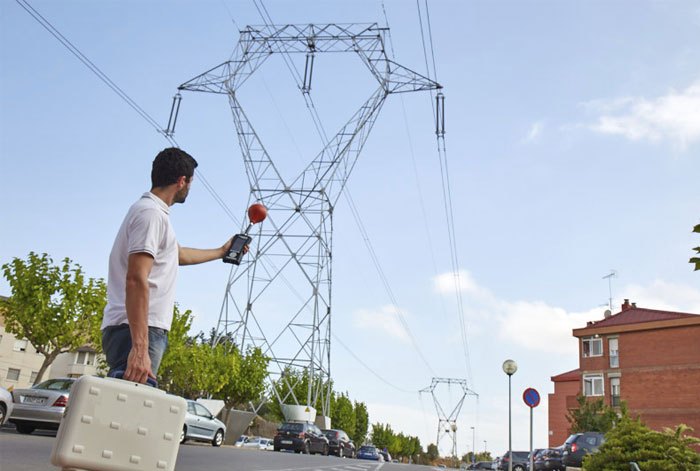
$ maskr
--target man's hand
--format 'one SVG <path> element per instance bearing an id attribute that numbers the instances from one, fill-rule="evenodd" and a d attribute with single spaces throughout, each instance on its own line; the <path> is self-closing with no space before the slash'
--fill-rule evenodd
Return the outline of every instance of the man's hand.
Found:
<path id="1" fill-rule="evenodd" d="M 220 248 L 210 249 L 197 249 L 179 246 L 178 244 L 179 265 L 188 265 L 197 264 L 223 258 L 226 254 L 234 238 L 230 237 Z M 247 246 L 243 249 L 243 253 L 247 253 L 249 247 Z"/>
<path id="2" fill-rule="evenodd" d="M 139 383 L 146 383 L 149 377 L 156 379 L 152 371 L 150 358 L 148 354 L 148 348 L 145 349 L 132 347 L 127 360 L 127 367 L 122 379 L 124 379 Z"/>

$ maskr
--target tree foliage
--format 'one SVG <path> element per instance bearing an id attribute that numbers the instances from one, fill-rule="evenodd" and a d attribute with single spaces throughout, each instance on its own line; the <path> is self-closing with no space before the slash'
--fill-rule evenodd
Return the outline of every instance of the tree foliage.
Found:
<path id="1" fill-rule="evenodd" d="M 356 418 L 352 403 L 347 394 L 347 393 L 338 395 L 333 393 L 331 397 L 331 412 L 330 414 L 332 427 L 335 429 L 339 429 L 343 430 L 351 437 L 355 434 L 356 422 Z"/>
<path id="2" fill-rule="evenodd" d="M 672 430 L 668 429 L 663 433 L 649 429 L 642 423 L 639 417 L 631 419 L 624 409 L 621 420 L 611 431 L 606 434 L 606 441 L 600 447 L 597 452 L 584 458 L 582 467 L 586 471 L 629 471 L 631 462 L 635 462 L 642 471 L 700 471 L 700 455 L 689 446 L 698 443 L 699 439 L 685 435 L 691 428 L 681 424 Z"/>
<path id="3" fill-rule="evenodd" d="M 207 338 L 202 332 L 192 337 L 188 335 L 192 322 L 191 310 L 181 312 L 176 304 L 171 329 L 168 334 L 168 347 L 162 359 L 158 377 L 161 385 L 167 391 L 190 398 L 211 396 L 216 399 L 223 399 L 226 406 L 225 421 L 231 408 L 260 398 L 265 388 L 265 381 L 268 375 L 267 368 L 269 359 L 263 355 L 259 349 L 250 348 L 243 355 L 229 337 L 216 338 L 214 329 Z"/>
<path id="4" fill-rule="evenodd" d="M 580 394 L 577 396 L 578 408 L 570 410 L 566 417 L 570 424 L 569 430 L 571 434 L 588 431 L 595 431 L 605 433 L 612 429 L 618 418 L 617 412 L 614 408 L 605 405 L 603 398 L 596 400 L 590 400 L 585 396 Z"/>
<path id="5" fill-rule="evenodd" d="M 3 274 L 10 284 L 12 296 L 0 302 L 5 320 L 5 329 L 19 338 L 26 338 L 44 359 L 34 383 L 40 383 L 44 373 L 59 354 L 72 351 L 88 343 L 99 349 L 101 345 L 96 337 L 101 323 L 103 310 L 106 303 L 106 285 L 102 279 L 87 278 L 78 264 L 74 264 L 69 258 L 65 258 L 60 266 L 54 265 L 51 257 L 45 253 L 40 256 L 31 251 L 26 260 L 16 258 L 2 266 Z"/>
<path id="6" fill-rule="evenodd" d="M 359 447 L 365 442 L 369 429 L 369 418 L 367 408 L 365 403 L 355 401 L 353 406 L 355 417 L 355 428 L 354 433 L 350 436 L 355 444 Z"/>
<path id="7" fill-rule="evenodd" d="M 418 456 L 422 454 L 422 449 L 419 438 L 405 435 L 402 433 L 395 434 L 389 424 L 376 423 L 372 425 L 372 429 L 371 440 L 373 445 L 380 449 L 385 449 L 394 457 L 400 459 L 407 458 L 414 462 L 418 462 Z"/>
<path id="8" fill-rule="evenodd" d="M 700 246 L 693 249 L 699 256 L 690 258 L 689 263 L 693 264 L 695 265 L 694 270 L 696 271 L 700 270 Z M 695 226 L 694 227 L 693 232 L 700 233 L 700 224 L 699 224 Z"/>

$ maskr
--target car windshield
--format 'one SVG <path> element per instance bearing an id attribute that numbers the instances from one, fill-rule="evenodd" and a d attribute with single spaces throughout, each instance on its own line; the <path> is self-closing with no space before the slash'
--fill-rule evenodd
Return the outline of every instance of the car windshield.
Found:
<path id="1" fill-rule="evenodd" d="M 72 385 L 75 380 L 73 379 L 51 379 L 36 385 L 31 388 L 33 389 L 54 390 L 65 391 L 70 390 Z"/>
<path id="2" fill-rule="evenodd" d="M 303 424 L 299 423 L 284 423 L 280 426 L 279 431 L 296 432 L 301 432 L 305 429 L 304 428 Z"/>
<path id="3" fill-rule="evenodd" d="M 571 444 L 575 442 L 576 440 L 581 434 L 574 434 L 570 436 L 569 436 L 565 443 L 566 444 Z"/>
<path id="4" fill-rule="evenodd" d="M 362 452 L 376 453 L 376 447 L 372 446 L 362 446 L 360 449 L 361 453 Z"/>
<path id="5" fill-rule="evenodd" d="M 338 433 L 334 431 L 330 430 L 326 430 L 322 432 L 324 433 L 324 435 L 329 438 L 333 438 L 337 437 Z"/>

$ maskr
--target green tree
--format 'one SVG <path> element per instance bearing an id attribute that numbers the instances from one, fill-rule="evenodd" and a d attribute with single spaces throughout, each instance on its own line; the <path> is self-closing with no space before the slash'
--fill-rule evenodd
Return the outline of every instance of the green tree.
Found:
<path id="1" fill-rule="evenodd" d="M 250 402 L 261 401 L 265 390 L 265 382 L 269 375 L 268 370 L 269 358 L 264 355 L 260 348 L 249 347 L 246 351 L 244 355 L 239 354 L 237 349 L 234 350 L 238 356 L 239 367 L 237 372 L 232 372 L 223 386 L 213 397 L 224 400 L 225 405 L 224 422 L 227 423 L 231 408 L 240 407 Z M 231 345 L 229 342 L 225 345 Z"/>
<path id="2" fill-rule="evenodd" d="M 577 397 L 578 409 L 571 409 L 567 415 L 567 419 L 570 424 L 570 433 L 575 433 L 589 431 L 596 431 L 605 433 L 612 429 L 618 418 L 617 412 L 614 408 L 605 405 L 603 397 L 597 400 L 587 400 L 587 397 L 580 394 Z"/>
<path id="3" fill-rule="evenodd" d="M 106 286 L 102 279 L 86 278 L 80 266 L 66 257 L 61 266 L 53 265 L 53 260 L 46 254 L 38 255 L 31 251 L 26 261 L 19 258 L 15 258 L 2 266 L 3 274 L 10 284 L 12 296 L 0 302 L 5 320 L 5 329 L 19 338 L 26 338 L 44 359 L 34 383 L 40 383 L 44 373 L 59 354 L 72 351 L 89 343 L 98 348 L 102 345 L 94 338 L 101 322 L 103 310 L 106 303 Z"/>
<path id="4" fill-rule="evenodd" d="M 426 463 L 424 464 L 432 464 L 439 456 L 439 452 L 437 446 L 434 444 L 429 444 L 428 446 L 424 457 L 426 458 Z"/>
<path id="5" fill-rule="evenodd" d="M 355 412 L 353 409 L 353 405 L 346 393 L 338 396 L 333 393 L 331 400 L 331 410 L 330 414 L 332 427 L 335 429 L 339 429 L 343 430 L 351 437 L 355 434 L 355 425 L 356 421 Z"/>
<path id="6" fill-rule="evenodd" d="M 188 335 L 193 319 L 191 310 L 180 311 L 178 304 L 174 305 L 173 317 L 171 328 L 168 332 L 168 345 L 163 355 L 159 369 L 158 376 L 159 386 L 168 392 L 175 393 L 173 384 L 175 377 L 181 378 L 186 375 L 189 370 L 193 365 L 184 363 L 185 353 L 188 346 L 192 344 L 192 340 Z"/>
<path id="7" fill-rule="evenodd" d="M 680 425 L 674 430 L 666 429 L 665 433 L 654 431 L 646 427 L 639 418 L 631 419 L 625 410 L 618 425 L 606 434 L 606 442 L 601 445 L 597 452 L 584 458 L 582 467 L 586 471 L 629 471 L 629 462 L 635 462 L 642 471 L 700 471 L 700 456 L 689 446 L 700 442 L 697 438 L 683 435 L 692 429 L 684 425 Z"/>
<path id="8" fill-rule="evenodd" d="M 372 429 L 371 440 L 372 444 L 381 450 L 385 449 L 389 449 L 392 445 L 392 441 L 394 434 L 389 424 L 384 425 L 380 423 L 372 424 Z"/>
<path id="9" fill-rule="evenodd" d="M 695 265 L 694 270 L 696 271 L 700 270 L 700 256 L 696 257 L 694 257 L 690 258 L 689 263 L 693 264 Z M 693 232 L 700 233 L 700 224 L 699 224 L 694 227 Z M 700 255 L 700 245 L 699 247 L 695 247 L 694 249 L 697 253 L 697 255 Z"/>
<path id="10" fill-rule="evenodd" d="M 364 443 L 367 436 L 369 424 L 369 418 L 367 408 L 365 403 L 355 401 L 353 406 L 355 417 L 355 430 L 351 437 L 357 447 L 361 446 Z"/>

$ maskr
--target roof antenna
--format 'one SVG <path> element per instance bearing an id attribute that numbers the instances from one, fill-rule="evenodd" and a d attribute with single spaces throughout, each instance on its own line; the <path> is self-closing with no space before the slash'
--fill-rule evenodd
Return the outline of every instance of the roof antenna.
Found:
<path id="1" fill-rule="evenodd" d="M 617 277 L 617 273 L 615 269 L 610 269 L 610 273 L 602 278 L 603 279 L 608 279 L 609 289 L 609 309 L 611 313 L 612 311 L 612 297 L 611 280 L 613 277 Z"/>

